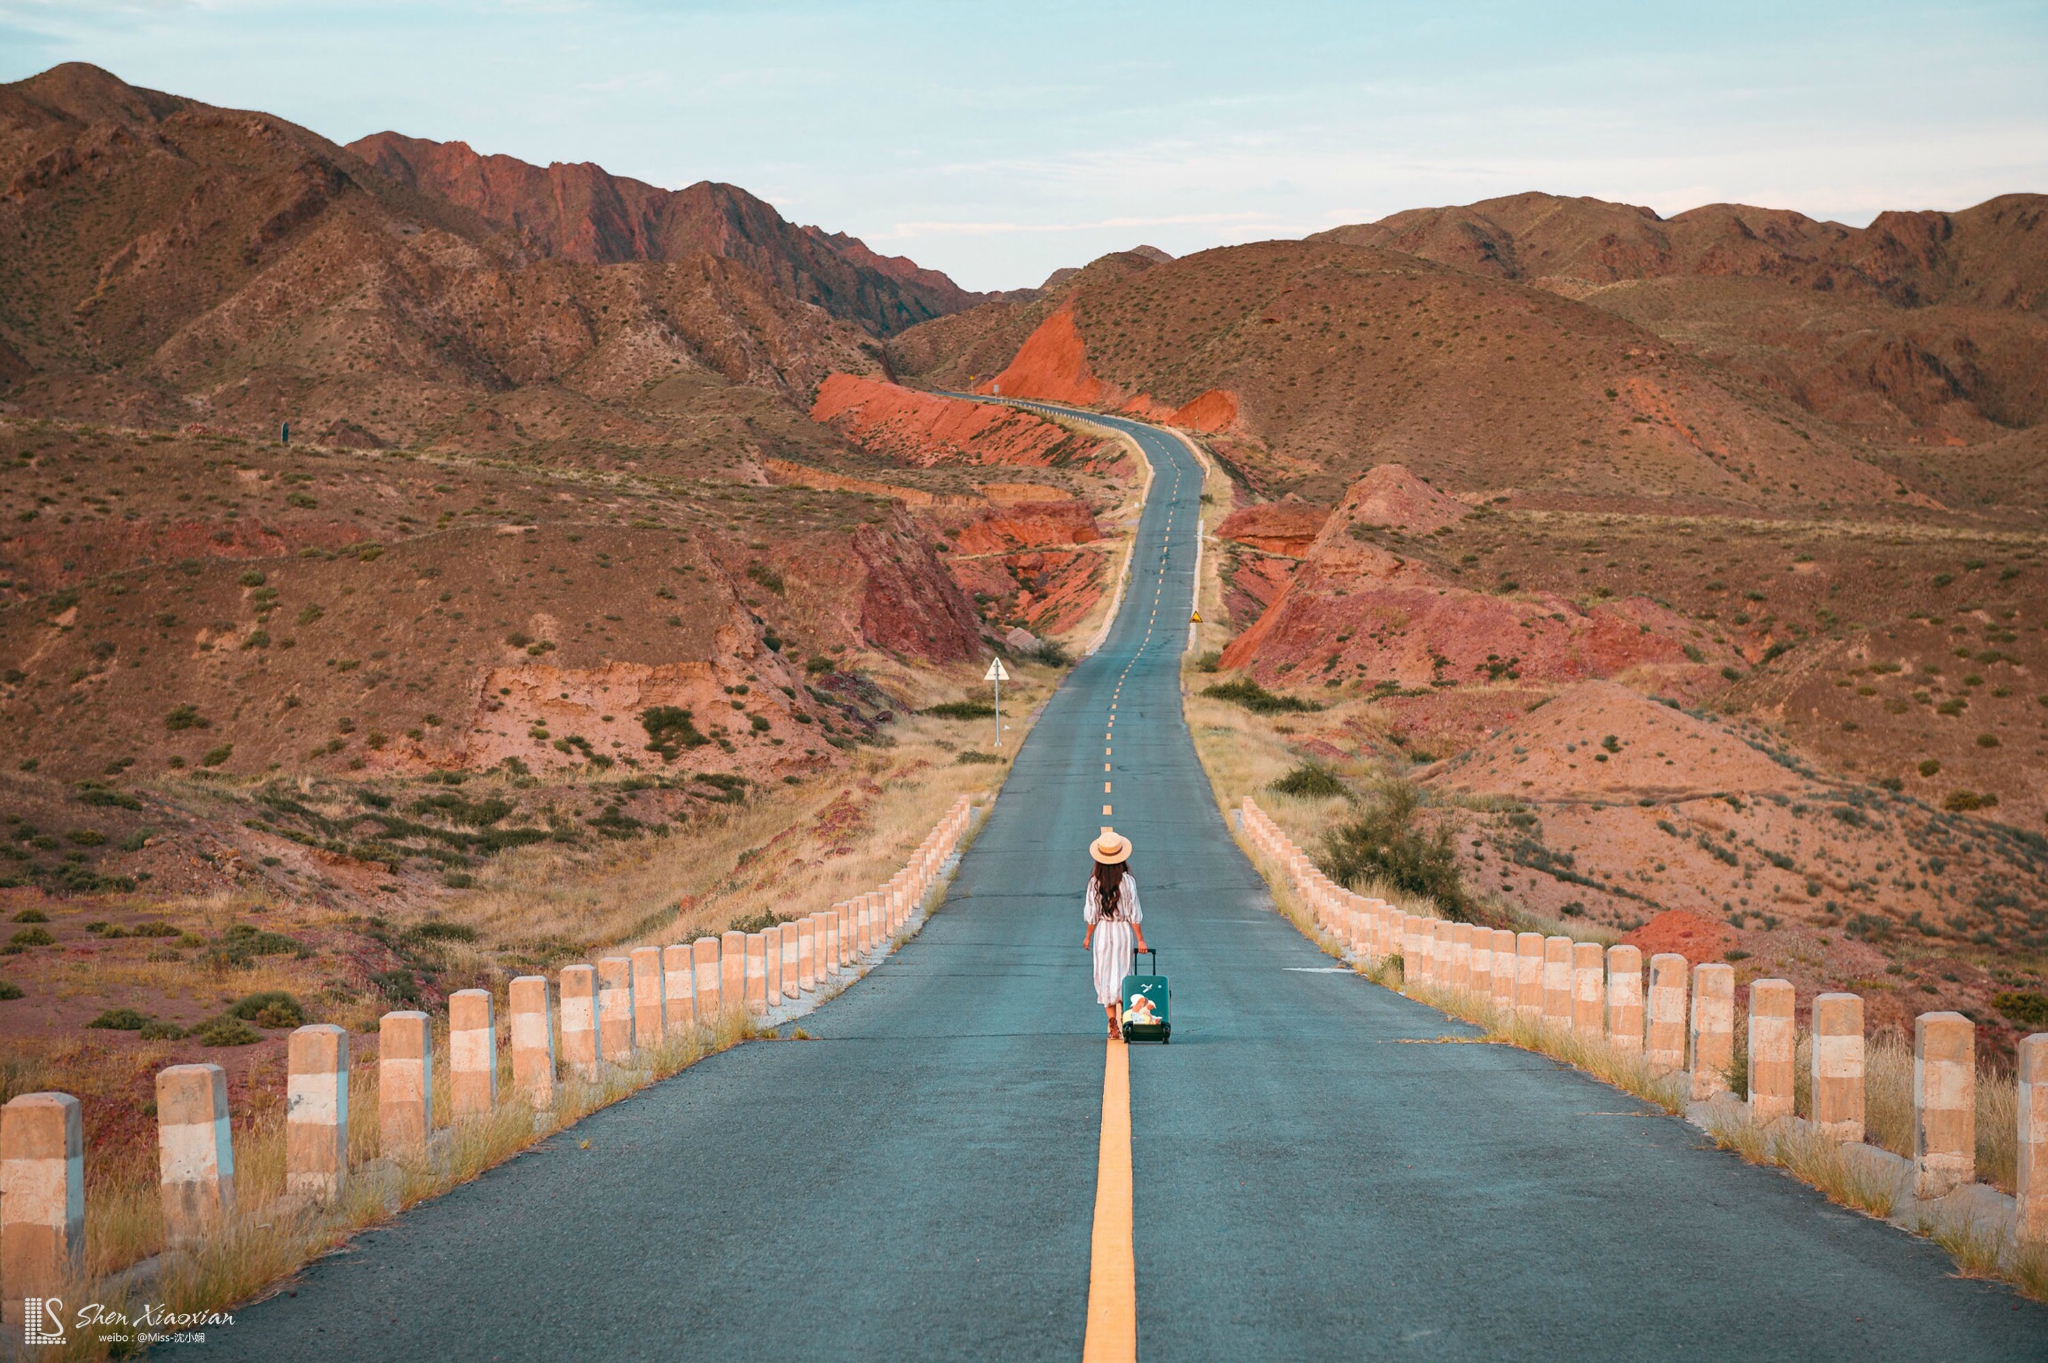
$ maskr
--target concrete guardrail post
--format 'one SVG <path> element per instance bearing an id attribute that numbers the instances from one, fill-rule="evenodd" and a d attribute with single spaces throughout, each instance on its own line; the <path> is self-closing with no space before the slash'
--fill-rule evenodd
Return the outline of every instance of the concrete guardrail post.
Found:
<path id="1" fill-rule="evenodd" d="M 779 926 L 780 980 L 781 994 L 784 999 L 797 999 L 801 992 L 800 974 L 801 966 L 800 938 L 801 930 L 796 922 L 785 922 Z"/>
<path id="2" fill-rule="evenodd" d="M 1452 988 L 1466 990 L 1471 989 L 1473 969 L 1473 926 L 1468 923 L 1455 923 L 1451 925 L 1449 983 Z"/>
<path id="3" fill-rule="evenodd" d="M 696 1024 L 695 1005 L 695 971 L 692 946 L 680 942 L 660 948 L 664 1003 L 663 1030 L 665 1036 L 675 1038 L 685 1037 Z"/>
<path id="4" fill-rule="evenodd" d="M 600 1056 L 608 1064 L 630 1064 L 634 1049 L 634 985 L 632 963 L 629 957 L 605 957 L 597 962 L 598 1000 L 598 1033 Z"/>
<path id="5" fill-rule="evenodd" d="M 509 987 L 513 1081 L 516 1090 L 525 1096 L 535 1111 L 545 1111 L 554 1105 L 556 1059 L 548 983 L 545 977 L 530 975 L 513 978 Z"/>
<path id="6" fill-rule="evenodd" d="M 41 1309 L 32 1321 L 25 1312 L 26 1299 L 46 1300 L 83 1275 L 85 1206 L 81 1104 L 75 1096 L 57 1092 L 36 1092 L 19 1095 L 0 1107 L 0 1294 L 0 1317 L 12 1330 L 42 1323 Z"/>
<path id="7" fill-rule="evenodd" d="M 1923 1200 L 1938 1198 L 1975 1179 L 1975 1082 L 1974 1023 L 1957 1012 L 1919 1014 L 1915 1021 L 1913 1088 L 1914 1111 L 1913 1196 Z"/>
<path id="8" fill-rule="evenodd" d="M 1640 1054 L 1643 1048 L 1644 1021 L 1642 959 L 1640 948 L 1622 943 L 1607 950 L 1607 1034 L 1610 1044 L 1619 1050 Z"/>
<path id="9" fill-rule="evenodd" d="M 667 1013 L 666 984 L 661 947 L 643 946 L 630 950 L 633 1014 L 632 1039 L 636 1049 L 649 1050 L 658 1048 L 664 1040 Z"/>
<path id="10" fill-rule="evenodd" d="M 1863 1000 L 1858 994 L 1838 992 L 1818 995 L 1813 1002 L 1810 1063 L 1812 1123 L 1824 1135 L 1837 1141 L 1860 1142 L 1865 1139 L 1865 1049 Z"/>
<path id="11" fill-rule="evenodd" d="M 1490 1001 L 1493 993 L 1492 967 L 1493 951 L 1493 929 L 1474 925 L 1470 935 L 1470 960 L 1468 989 L 1475 998 Z"/>
<path id="12" fill-rule="evenodd" d="M 764 989 L 764 1007 L 771 1009 L 779 1004 L 781 996 L 781 937 L 779 924 L 771 924 L 759 934 L 762 942 Z"/>
<path id="13" fill-rule="evenodd" d="M 455 1120 L 489 1115 L 496 1105 L 498 1072 L 497 1039 L 493 997 L 486 989 L 466 989 L 449 994 L 449 1029 L 451 1117 Z"/>
<path id="14" fill-rule="evenodd" d="M 768 1006 L 766 987 L 766 946 L 763 933 L 746 934 L 744 946 L 745 960 L 744 998 L 747 1008 L 754 1013 L 764 1013 Z"/>
<path id="15" fill-rule="evenodd" d="M 1406 915 L 1404 919 L 1403 936 L 1404 983 L 1409 982 L 1420 984 L 1428 982 L 1433 941 L 1429 928 L 1429 921 L 1418 915 Z"/>
<path id="16" fill-rule="evenodd" d="M 1515 1012 L 1517 993 L 1517 938 L 1514 932 L 1504 929 L 1492 930 L 1492 971 L 1493 1001 L 1497 1013 L 1504 1019 Z"/>
<path id="17" fill-rule="evenodd" d="M 730 929 L 720 936 L 720 997 L 722 1008 L 727 1011 L 738 1011 L 745 1006 L 747 995 L 747 934 Z"/>
<path id="18" fill-rule="evenodd" d="M 2048 1033 L 2035 1033 L 2021 1040 L 2016 1051 L 2018 1096 L 2017 1235 L 2026 1242 L 2048 1241 Z"/>
<path id="19" fill-rule="evenodd" d="M 432 1132 L 433 1082 L 431 1023 L 426 1013 L 415 1010 L 389 1012 L 381 1018 L 378 1066 L 380 1153 L 388 1159 L 423 1153 Z"/>
<path id="20" fill-rule="evenodd" d="M 1759 979 L 1750 985 L 1747 1078 L 1747 1098 L 1751 1120 L 1761 1123 L 1793 1114 L 1795 1063 L 1795 993 L 1792 983 L 1779 979 Z"/>
<path id="21" fill-rule="evenodd" d="M 722 1011 L 720 941 L 718 937 L 702 936 L 691 943 L 691 957 L 694 979 L 694 988 L 692 996 L 693 1014 L 697 1026 L 707 1028 L 715 1026 Z"/>
<path id="22" fill-rule="evenodd" d="M 1666 1073 L 1681 1069 L 1685 1061 L 1687 1025 L 1687 959 L 1679 953 L 1656 953 L 1650 960 L 1645 1057 L 1653 1072 Z"/>
<path id="23" fill-rule="evenodd" d="M 1430 922 L 1430 982 L 1438 988 L 1450 988 L 1453 983 L 1453 923 L 1446 920 L 1437 919 Z"/>
<path id="24" fill-rule="evenodd" d="M 1720 963 L 1702 963 L 1694 968 L 1691 1019 L 1691 1101 L 1703 1101 L 1728 1089 L 1726 1071 L 1733 1061 L 1734 967 Z"/>
<path id="25" fill-rule="evenodd" d="M 286 1117 L 286 1191 L 290 1195 L 307 1197 L 319 1202 L 331 1202 L 339 1196 L 348 1170 L 349 1037 L 345 1029 L 332 1024 L 310 1024 L 295 1029 L 289 1036 Z"/>
<path id="26" fill-rule="evenodd" d="M 1565 936 L 1551 936 L 1544 939 L 1542 986 L 1542 1022 L 1568 1031 L 1572 1025 L 1573 1011 L 1572 995 L 1573 940 Z"/>
<path id="27" fill-rule="evenodd" d="M 1545 949 L 1543 935 L 1535 932 L 1517 933 L 1516 982 L 1515 1010 L 1518 1016 L 1531 1023 L 1540 1022 L 1543 1012 Z"/>
<path id="28" fill-rule="evenodd" d="M 1572 949 L 1572 1006 L 1571 1027 L 1574 1034 L 1583 1038 L 1599 1039 L 1605 1036 L 1606 997 L 1605 951 L 1597 942 L 1574 942 Z"/>
<path id="29" fill-rule="evenodd" d="M 235 1203 L 235 1177 L 225 1070 L 214 1064 L 183 1064 L 168 1067 L 157 1074 L 155 1087 L 158 1110 L 161 1193 L 166 1242 L 173 1247 L 189 1246 L 220 1226 L 232 1215 Z"/>
<path id="30" fill-rule="evenodd" d="M 798 983 L 800 990 L 807 992 L 815 990 L 818 982 L 817 963 L 817 919 L 814 914 L 801 920 L 798 925 Z"/>
<path id="31" fill-rule="evenodd" d="M 600 1072 L 600 1057 L 597 1026 L 597 988 L 595 967 L 587 964 L 565 966 L 560 972 L 559 993 L 562 1058 L 572 1071 L 585 1080 L 595 1080 Z"/>

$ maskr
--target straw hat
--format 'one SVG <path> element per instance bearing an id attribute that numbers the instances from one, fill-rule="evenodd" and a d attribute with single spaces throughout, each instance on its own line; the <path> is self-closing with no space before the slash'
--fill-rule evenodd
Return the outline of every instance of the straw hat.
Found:
<path id="1" fill-rule="evenodd" d="M 1132 845 L 1129 839 L 1117 833 L 1111 827 L 1103 826 L 1099 837 L 1089 846 L 1093 861 L 1104 864 L 1117 864 L 1125 862 L 1130 854 Z"/>

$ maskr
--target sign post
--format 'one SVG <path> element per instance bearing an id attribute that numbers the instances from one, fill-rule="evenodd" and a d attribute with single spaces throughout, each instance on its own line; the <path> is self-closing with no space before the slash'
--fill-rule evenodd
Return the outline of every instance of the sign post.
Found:
<path id="1" fill-rule="evenodd" d="M 994 683 L 995 747 L 1002 748 L 1002 725 L 1000 707 L 1000 685 L 1002 681 L 1010 679 L 999 656 L 992 661 L 983 679 Z"/>

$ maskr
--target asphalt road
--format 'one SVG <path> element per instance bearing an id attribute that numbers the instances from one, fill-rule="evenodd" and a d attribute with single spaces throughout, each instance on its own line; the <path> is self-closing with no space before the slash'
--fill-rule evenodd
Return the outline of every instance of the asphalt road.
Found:
<path id="1" fill-rule="evenodd" d="M 1077 1359 L 1085 1323 L 1104 1045 L 1078 915 L 1087 841 L 1106 820 L 1133 838 L 1149 936 L 1173 985 L 1173 1044 L 1131 1048 L 1139 1353 L 1144 1359 L 2040 1359 L 2048 1356 L 2048 1312 L 1995 1285 L 1957 1279 L 1940 1249 L 1839 1209 L 1792 1180 L 1709 1149 L 1694 1129 L 1542 1058 L 1502 1047 L 1454 1044 L 1470 1029 L 1341 972 L 1279 916 L 1222 822 L 1180 716 L 1177 670 L 1189 613 L 1200 468 L 1173 439 L 1129 422 L 1158 471 L 1139 535 L 1131 592 L 1103 650 L 1079 664 L 1038 721 L 943 910 L 891 960 L 803 1023 L 817 1041 L 750 1044 L 698 1064 L 308 1268 L 295 1293 L 248 1308 L 195 1352 L 244 1359 Z"/>

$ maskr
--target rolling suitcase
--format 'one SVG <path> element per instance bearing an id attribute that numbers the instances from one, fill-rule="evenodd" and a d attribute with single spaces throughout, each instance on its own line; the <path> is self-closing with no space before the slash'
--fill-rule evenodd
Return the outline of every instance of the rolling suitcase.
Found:
<path id="1" fill-rule="evenodd" d="M 1152 973 L 1127 975 L 1122 982 L 1122 1035 L 1125 1041 L 1156 1040 L 1163 1044 L 1170 1042 L 1170 993 L 1167 977 L 1157 973 L 1157 949 L 1144 953 L 1150 956 Z"/>

